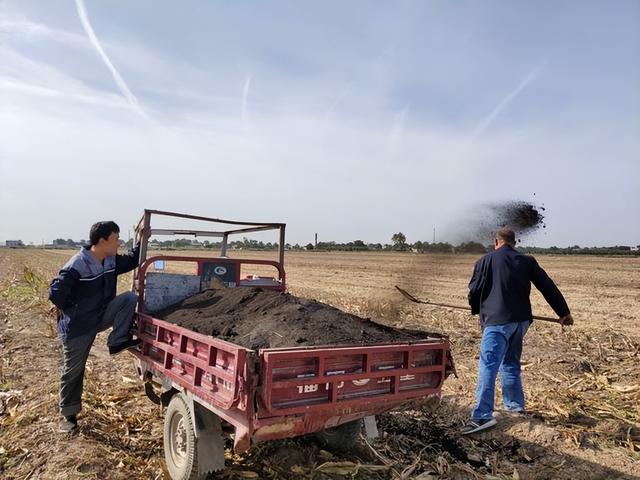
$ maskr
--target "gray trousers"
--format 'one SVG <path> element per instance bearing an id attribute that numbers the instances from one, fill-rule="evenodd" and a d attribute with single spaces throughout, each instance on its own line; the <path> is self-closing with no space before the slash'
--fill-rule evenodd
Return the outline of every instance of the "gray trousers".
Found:
<path id="1" fill-rule="evenodd" d="M 89 353 L 97 333 L 113 327 L 107 342 L 109 346 L 115 346 L 123 343 L 130 339 L 130 331 L 132 327 L 137 297 L 134 292 L 127 292 L 117 296 L 108 304 L 101 322 L 95 332 L 91 332 L 78 337 L 64 339 L 62 343 L 64 359 L 60 383 L 60 413 L 64 416 L 76 415 L 82 408 L 81 401 L 85 368 Z"/>

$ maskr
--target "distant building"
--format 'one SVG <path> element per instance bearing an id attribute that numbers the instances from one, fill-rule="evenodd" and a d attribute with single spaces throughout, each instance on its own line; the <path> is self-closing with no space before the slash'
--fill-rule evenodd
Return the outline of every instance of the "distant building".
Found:
<path id="1" fill-rule="evenodd" d="M 5 243 L 6 247 L 13 248 L 21 248 L 25 246 L 22 240 L 7 240 Z"/>

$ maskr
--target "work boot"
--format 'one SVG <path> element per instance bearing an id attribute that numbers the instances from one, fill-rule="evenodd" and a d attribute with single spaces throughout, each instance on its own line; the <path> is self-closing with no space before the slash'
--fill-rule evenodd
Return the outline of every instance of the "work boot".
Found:
<path id="1" fill-rule="evenodd" d="M 142 339 L 130 339 L 118 345 L 113 346 L 109 346 L 109 351 L 110 355 L 115 355 L 121 352 L 134 347 L 142 343 Z"/>
<path id="2" fill-rule="evenodd" d="M 60 433 L 73 433 L 78 430 L 78 425 L 76 415 L 64 416 L 64 421 L 61 422 L 59 429 Z"/>

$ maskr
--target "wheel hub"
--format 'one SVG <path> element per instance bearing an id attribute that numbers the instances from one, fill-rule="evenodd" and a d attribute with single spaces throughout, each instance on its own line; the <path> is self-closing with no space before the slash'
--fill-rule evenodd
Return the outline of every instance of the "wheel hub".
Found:
<path id="1" fill-rule="evenodd" d="M 187 438 L 187 430 L 185 424 L 185 418 L 178 414 L 177 413 L 172 420 L 172 429 L 173 433 L 171 441 L 171 455 L 174 462 L 178 465 L 182 464 L 186 460 L 188 443 Z"/>

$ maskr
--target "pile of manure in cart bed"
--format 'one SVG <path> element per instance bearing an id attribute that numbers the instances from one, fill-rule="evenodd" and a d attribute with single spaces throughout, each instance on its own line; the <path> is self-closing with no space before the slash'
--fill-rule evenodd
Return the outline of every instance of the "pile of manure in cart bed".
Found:
<path id="1" fill-rule="evenodd" d="M 305 346 L 351 344 L 367 344 L 417 340 L 429 336 L 442 336 L 424 332 L 388 327 L 342 311 L 329 305 L 284 293 L 247 287 L 206 290 L 158 312 L 152 313 L 155 317 L 200 333 L 217 337 L 251 349 Z"/>

